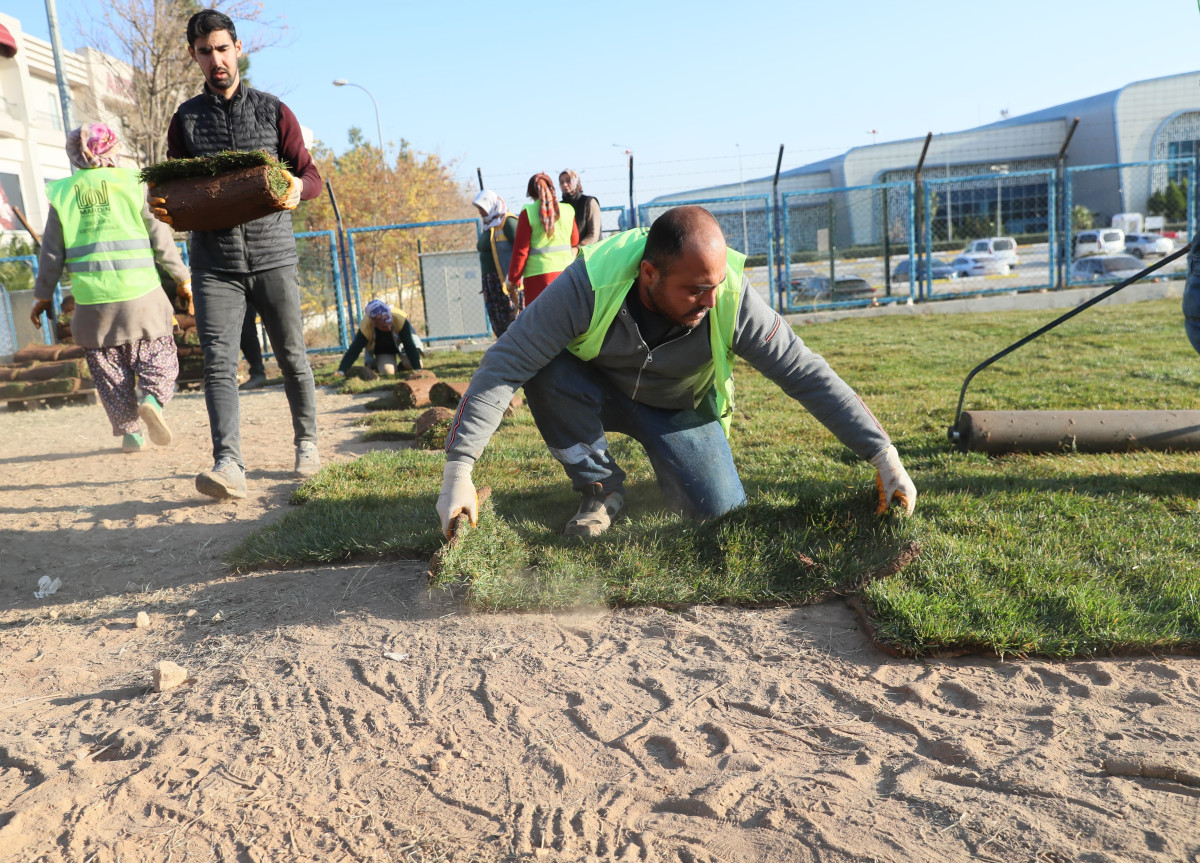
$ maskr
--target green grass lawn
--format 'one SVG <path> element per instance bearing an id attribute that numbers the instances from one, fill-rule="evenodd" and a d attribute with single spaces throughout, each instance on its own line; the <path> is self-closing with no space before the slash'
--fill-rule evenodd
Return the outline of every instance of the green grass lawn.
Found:
<path id="1" fill-rule="evenodd" d="M 475 484 L 494 488 L 477 528 L 445 556 L 440 582 L 458 588 L 479 609 L 518 609 L 586 604 L 684 603 L 803 604 L 836 594 L 858 595 L 878 641 L 910 655 L 959 650 L 1062 657 L 1136 651 L 1193 650 L 1200 646 L 1200 454 L 987 456 L 958 453 L 945 438 L 962 381 L 976 363 L 1048 321 L 1054 312 L 869 318 L 802 327 L 800 335 L 855 387 L 890 432 L 921 494 L 913 519 L 874 516 L 874 470 L 851 454 L 800 407 L 743 363 L 737 369 L 738 401 L 732 443 L 750 505 L 711 523 L 698 524 L 664 512 L 647 460 L 637 443 L 615 434 L 609 445 L 629 472 L 628 516 L 599 541 L 564 540 L 558 533 L 579 502 L 524 411 L 504 423 L 475 469 Z M 1187 409 L 1196 408 L 1200 362 L 1185 338 L 1178 300 L 1092 309 L 979 374 L 966 398 L 967 409 Z M 434 509 L 443 461 L 441 453 L 398 449 L 327 467 L 294 494 L 300 509 L 243 542 L 228 560 L 235 567 L 285 566 L 358 557 L 429 557 L 442 542 Z M 448 353 L 428 361 L 443 380 L 467 379 L 480 355 Z M 399 435 L 418 412 L 387 411 L 370 425 L 378 436 Z M 920 555 L 897 573 L 875 578 L 912 542 L 921 543 Z"/>

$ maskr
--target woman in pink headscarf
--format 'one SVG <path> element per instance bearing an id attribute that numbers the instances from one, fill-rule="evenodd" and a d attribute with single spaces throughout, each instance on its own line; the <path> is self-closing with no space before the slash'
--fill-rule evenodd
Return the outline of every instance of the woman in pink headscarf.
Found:
<path id="1" fill-rule="evenodd" d="M 43 236 L 31 319 L 40 329 L 43 312 L 51 309 L 54 290 L 65 269 L 69 274 L 75 307 L 71 323 L 72 337 L 83 348 L 94 384 L 116 436 L 123 436 L 122 449 L 131 453 L 143 449 L 142 421 L 152 442 L 165 446 L 173 436 L 163 417 L 163 407 L 173 398 L 178 370 L 177 350 L 172 335 L 174 313 L 157 271 L 160 266 L 175 282 L 177 299 L 190 301 L 190 277 L 168 228 L 149 212 L 145 188 L 135 170 L 117 167 L 120 143 L 114 131 L 104 124 L 91 124 L 70 132 L 65 149 L 77 173 L 46 185 L 51 208 Z"/>

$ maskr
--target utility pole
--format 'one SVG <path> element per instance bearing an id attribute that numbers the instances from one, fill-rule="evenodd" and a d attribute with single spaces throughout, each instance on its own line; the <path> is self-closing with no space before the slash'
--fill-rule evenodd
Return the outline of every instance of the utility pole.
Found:
<path id="1" fill-rule="evenodd" d="M 48 24 L 59 92 L 64 130 L 64 135 L 75 128 L 70 87 L 64 65 L 55 4 L 55 0 L 45 0 Z"/>

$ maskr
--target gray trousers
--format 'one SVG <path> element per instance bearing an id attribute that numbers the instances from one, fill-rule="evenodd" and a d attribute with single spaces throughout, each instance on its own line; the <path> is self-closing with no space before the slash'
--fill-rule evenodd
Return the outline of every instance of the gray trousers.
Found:
<path id="1" fill-rule="evenodd" d="M 284 388 L 292 416 L 295 443 L 317 440 L 316 412 L 314 380 L 305 345 L 295 264 L 248 274 L 228 274 L 199 270 L 193 271 L 193 288 L 197 329 L 205 360 L 205 397 L 210 423 L 214 462 L 229 457 L 245 468 L 241 447 L 237 375 L 241 334 L 248 301 L 257 309 L 284 377 Z"/>

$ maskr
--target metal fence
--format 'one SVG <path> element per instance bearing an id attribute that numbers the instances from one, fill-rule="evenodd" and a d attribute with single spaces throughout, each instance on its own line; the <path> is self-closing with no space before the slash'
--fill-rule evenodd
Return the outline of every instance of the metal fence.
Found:
<path id="1" fill-rule="evenodd" d="M 915 283 L 910 254 L 915 247 L 914 218 L 915 206 L 914 185 L 911 181 L 871 185 L 820 189 L 785 193 L 781 199 L 784 272 L 778 290 L 780 311 L 796 312 L 816 308 L 848 307 L 910 299 Z"/>
<path id="2" fill-rule="evenodd" d="M 1168 208 L 1167 220 L 1176 228 L 1167 232 L 1175 234 L 1181 227 L 1185 233 L 1182 242 L 1194 235 L 1196 220 L 1196 162 L 1189 157 L 1128 163 L 1067 167 L 1064 178 L 1064 229 L 1061 247 L 1065 270 L 1063 283 L 1069 287 L 1098 282 L 1116 281 L 1117 277 L 1090 266 L 1081 259 L 1106 251 L 1124 251 L 1124 248 L 1094 247 L 1091 236 L 1082 236 L 1111 227 L 1096 219 L 1091 211 L 1077 203 L 1081 199 L 1117 202 L 1130 199 L 1152 201 L 1156 195 L 1164 196 L 1163 204 Z M 1185 265 L 1182 261 L 1160 272 L 1162 277 L 1182 277 Z M 1175 201 L 1166 200 L 1171 195 L 1178 196 Z"/>
<path id="3" fill-rule="evenodd" d="M 923 183 L 924 245 L 925 255 L 920 266 L 921 283 L 917 298 L 923 300 L 1040 290 L 1056 285 L 1056 172 L 1048 169 L 1010 172 L 1003 168 L 989 174 L 926 179 Z M 993 248 L 992 238 L 1009 238 L 1016 244 L 1011 257 Z M 979 241 L 987 241 L 987 251 Z M 939 252 L 952 252 L 940 258 Z"/>
<path id="4" fill-rule="evenodd" d="M 430 341 L 487 337 L 492 334 L 481 291 L 481 276 L 476 245 L 483 226 L 478 218 L 351 228 L 346 230 L 346 254 L 355 303 L 354 323 L 360 318 L 364 297 L 378 297 L 403 308 L 415 327 Z"/>
<path id="5" fill-rule="evenodd" d="M 657 217 L 671 208 L 687 205 L 702 206 L 714 215 L 721 227 L 729 247 L 748 255 L 746 269 L 751 284 L 755 286 L 769 303 L 775 303 L 774 280 L 770 274 L 775 271 L 775 218 L 770 196 L 759 195 L 692 199 L 660 204 L 643 204 L 638 207 L 638 223 L 640 227 L 649 227 Z M 766 272 L 756 265 L 756 258 L 765 257 Z"/>
<path id="6" fill-rule="evenodd" d="M 300 232 L 295 235 L 299 260 L 297 278 L 308 353 L 324 353 L 346 350 L 351 329 L 351 323 L 338 260 L 338 251 L 335 231 Z"/>
<path id="7" fill-rule="evenodd" d="M 603 238 L 612 234 L 629 229 L 633 226 L 628 223 L 627 208 L 622 206 L 601 207 L 601 233 Z"/>
<path id="8" fill-rule="evenodd" d="M 1079 247 L 1080 232 L 1103 228 L 1125 201 L 1147 202 L 1142 209 L 1166 213 L 1164 234 L 1182 243 L 1195 232 L 1197 221 L 1196 161 L 1187 157 L 1139 162 L 1014 171 L 997 164 L 989 174 L 928 177 L 867 185 L 790 191 L 779 195 L 744 195 L 641 204 L 635 212 L 621 206 L 601 207 L 603 236 L 638 225 L 646 227 L 669 208 L 685 205 L 703 206 L 716 216 L 730 247 L 747 254 L 748 281 L 780 312 L 790 312 L 1062 288 L 1116 279 L 1093 273 L 1079 260 L 1095 249 Z M 366 299 L 377 296 L 403 308 L 418 331 L 429 341 L 480 339 L 493 335 L 483 300 L 476 245 L 483 226 L 474 218 L 347 228 L 341 244 L 335 231 L 296 233 L 300 262 L 298 273 L 307 340 L 312 353 L 346 350 L 355 331 Z M 25 298 L 9 289 L 0 298 L 0 354 L 11 353 L 25 337 L 53 340 L 52 326 L 38 333 L 20 321 Z M 977 244 L 1008 237 L 1017 242 L 1016 259 L 979 265 Z M 6 266 L 27 266 L 36 277 L 36 256 L 0 258 L 0 283 Z M 1164 273 L 1165 277 L 1182 276 L 1182 264 Z M 1088 200 L 1101 216 L 1077 205 Z"/>
<path id="9" fill-rule="evenodd" d="M 8 356 L 16 352 L 23 344 L 39 340 L 48 345 L 54 342 L 53 319 L 61 309 L 61 288 L 56 288 L 53 298 L 54 317 L 43 312 L 41 330 L 36 330 L 28 320 L 28 313 L 32 308 L 33 300 L 32 289 L 38 273 L 38 259 L 34 254 L 0 258 L 0 286 L 3 290 L 3 299 L 0 304 L 0 356 Z"/>

